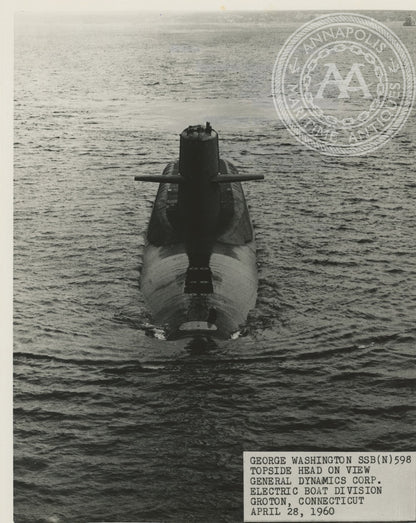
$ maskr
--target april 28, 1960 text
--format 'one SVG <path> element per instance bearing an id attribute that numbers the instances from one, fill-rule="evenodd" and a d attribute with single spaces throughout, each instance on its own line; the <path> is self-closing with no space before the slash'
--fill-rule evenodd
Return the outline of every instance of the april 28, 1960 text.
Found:
<path id="1" fill-rule="evenodd" d="M 372 521 L 413 521 L 416 515 L 415 490 L 416 453 L 394 453 L 286 452 L 244 452 L 244 521 Z"/>

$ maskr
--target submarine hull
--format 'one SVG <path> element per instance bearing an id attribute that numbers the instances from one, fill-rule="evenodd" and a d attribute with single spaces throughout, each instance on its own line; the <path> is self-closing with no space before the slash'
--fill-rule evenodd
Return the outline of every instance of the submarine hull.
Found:
<path id="1" fill-rule="evenodd" d="M 160 183 L 148 229 L 141 275 L 141 290 L 153 317 L 154 322 L 164 327 L 167 337 L 171 339 L 199 334 L 226 339 L 236 333 L 245 322 L 249 311 L 254 308 L 256 302 L 258 279 L 257 274 L 255 238 L 242 187 L 240 182 L 220 183 L 220 208 L 221 216 L 220 225 L 209 248 L 209 260 L 205 267 L 193 267 L 190 273 L 189 248 L 181 232 L 181 218 L 178 214 L 178 184 Z M 219 160 L 219 177 L 238 174 L 234 166 L 225 160 Z M 178 177 L 178 162 L 170 162 L 163 172 L 163 177 Z"/>
<path id="2" fill-rule="evenodd" d="M 149 308 L 152 312 L 154 320 L 165 327 L 168 338 L 183 337 L 197 333 L 206 333 L 218 338 L 228 338 L 237 331 L 246 320 L 249 312 L 255 306 L 257 291 L 257 274 L 254 241 L 248 245 L 224 247 L 223 245 L 214 246 L 210 264 L 212 274 L 213 292 L 208 294 L 184 293 L 186 274 L 188 259 L 181 246 L 171 249 L 149 245 L 145 249 L 141 288 Z M 211 310 L 216 311 L 215 321 L 210 319 Z"/>

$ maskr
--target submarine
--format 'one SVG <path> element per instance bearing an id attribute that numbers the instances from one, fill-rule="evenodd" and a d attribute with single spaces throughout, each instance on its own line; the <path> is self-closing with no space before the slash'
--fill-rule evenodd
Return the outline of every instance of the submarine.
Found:
<path id="1" fill-rule="evenodd" d="M 223 339 L 231 338 L 246 322 L 249 311 L 255 307 L 258 282 L 255 237 L 241 182 L 264 179 L 262 174 L 240 175 L 232 163 L 219 157 L 219 139 L 218 134 L 208 122 L 204 125 L 190 125 L 180 133 L 179 160 L 168 163 L 161 175 L 136 175 L 134 180 L 159 184 L 146 233 L 140 282 L 141 291 L 155 323 L 163 328 L 167 339 L 175 339 L 199 335 Z"/>

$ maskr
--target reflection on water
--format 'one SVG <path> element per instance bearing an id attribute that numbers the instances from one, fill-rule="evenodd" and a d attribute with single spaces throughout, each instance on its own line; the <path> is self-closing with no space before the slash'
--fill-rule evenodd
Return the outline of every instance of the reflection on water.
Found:
<path id="1" fill-rule="evenodd" d="M 209 352 L 218 348 L 218 346 L 213 338 L 202 336 L 195 336 L 186 344 L 185 349 L 191 355 L 203 355 Z"/>

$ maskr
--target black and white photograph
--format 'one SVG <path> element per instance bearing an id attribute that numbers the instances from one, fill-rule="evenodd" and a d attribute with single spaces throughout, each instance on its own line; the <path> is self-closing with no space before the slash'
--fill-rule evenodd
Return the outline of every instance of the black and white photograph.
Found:
<path id="1" fill-rule="evenodd" d="M 415 97 L 416 10 L 391 2 L 388 7 L 321 8 L 319 2 L 300 8 L 287 2 L 224 1 L 214 2 L 77 2 L 44 0 L 43 4 L 24 2 L 13 11 L 13 517 L 4 523 L 216 523 L 324 521 L 415 521 L 416 421 L 416 119 Z"/>

